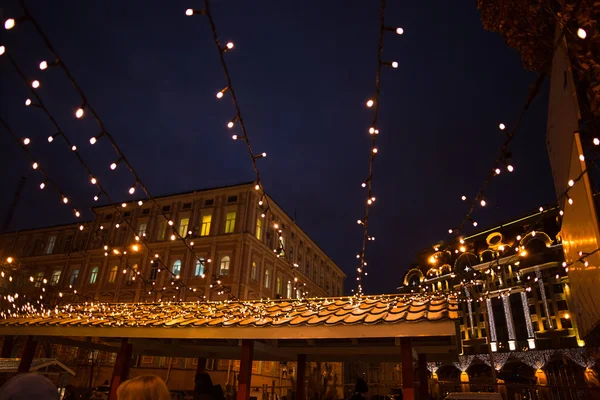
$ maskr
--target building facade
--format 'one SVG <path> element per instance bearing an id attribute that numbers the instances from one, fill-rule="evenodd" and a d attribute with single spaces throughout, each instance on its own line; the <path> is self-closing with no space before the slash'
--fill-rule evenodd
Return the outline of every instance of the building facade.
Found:
<path id="1" fill-rule="evenodd" d="M 255 299 L 341 296 L 346 275 L 325 253 L 274 201 L 255 189 L 253 182 L 243 184 L 159 197 L 153 202 L 142 199 L 115 205 L 111 204 L 93 208 L 94 218 L 80 230 L 81 224 L 70 224 L 3 234 L 0 238 L 0 255 L 5 271 L 12 273 L 11 280 L 2 279 L 4 294 L 25 296 L 30 299 L 40 298 L 51 304 L 80 301 L 121 302 L 224 300 L 228 297 L 215 283 L 211 273 L 238 299 Z M 81 354 L 65 346 L 56 346 L 50 352 L 92 369 L 96 355 L 100 357 L 96 371 L 86 373 L 92 385 L 104 382 L 103 365 L 114 362 L 112 355 Z M 194 359 L 167 360 L 163 358 L 139 357 L 135 362 L 135 367 L 146 370 L 159 368 L 170 371 L 172 383 L 177 381 L 177 371 L 192 376 L 197 366 Z M 237 366 L 233 360 L 206 360 L 208 370 L 226 372 L 215 382 L 232 384 Z M 268 377 L 268 385 L 287 374 L 287 368 L 276 363 L 256 362 L 255 375 Z M 258 203 L 269 203 L 269 213 L 263 217 L 264 210 Z M 163 290 L 158 294 L 147 287 L 149 283 Z M 175 237 L 176 232 L 186 239 L 187 244 Z M 184 281 L 191 291 L 177 284 Z M 162 270 L 166 266 L 173 274 Z M 177 389 L 186 385 L 174 384 Z M 193 252 L 187 247 L 193 245 Z"/>

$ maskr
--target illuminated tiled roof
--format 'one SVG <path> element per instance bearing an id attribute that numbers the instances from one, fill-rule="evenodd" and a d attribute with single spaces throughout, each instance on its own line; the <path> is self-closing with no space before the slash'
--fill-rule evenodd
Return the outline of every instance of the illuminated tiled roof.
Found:
<path id="1" fill-rule="evenodd" d="M 188 302 L 180 303 L 92 303 L 66 306 L 42 312 L 34 312 L 12 315 L 0 320 L 0 335 L 3 327 L 11 327 L 96 327 L 100 328 L 115 327 L 123 328 L 132 327 L 186 328 L 213 327 L 257 327 L 330 326 L 368 324 L 390 324 L 426 321 L 432 322 L 458 319 L 458 307 L 456 301 L 445 297 L 428 299 L 398 295 L 385 295 L 383 296 L 364 296 L 359 299 L 354 297 L 332 298 L 320 298 L 301 300 L 250 301 L 192 303 Z"/>

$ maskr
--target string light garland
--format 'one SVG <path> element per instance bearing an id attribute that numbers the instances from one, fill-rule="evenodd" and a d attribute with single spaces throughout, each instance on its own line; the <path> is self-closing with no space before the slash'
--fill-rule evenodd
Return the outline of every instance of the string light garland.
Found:
<path id="1" fill-rule="evenodd" d="M 230 96 L 235 110 L 235 117 L 226 125 L 230 130 L 238 125 L 242 135 L 232 134 L 233 141 L 240 141 L 244 142 L 248 153 L 255 176 L 255 190 L 260 194 L 259 199 L 258 206 L 261 211 L 261 218 L 272 220 L 272 225 L 278 237 L 277 242 L 278 248 L 274 250 L 278 258 L 282 259 L 288 266 L 292 274 L 296 290 L 301 289 L 304 295 L 305 284 L 300 283 L 297 276 L 298 265 L 288 258 L 285 248 L 285 244 L 283 238 L 283 231 L 278 223 L 277 218 L 273 215 L 269 201 L 269 197 L 264 187 L 257 161 L 268 156 L 266 152 L 256 153 L 252 148 L 250 139 L 242 114 L 235 90 L 232 83 L 232 79 L 228 68 L 225 53 L 234 48 L 234 42 L 228 42 L 223 46 L 220 41 L 216 26 L 211 10 L 209 0 L 204 0 L 204 9 L 200 10 L 186 9 L 186 16 L 201 15 L 205 16 L 209 23 L 211 29 L 213 40 L 218 51 L 220 64 L 223 71 L 226 82 L 226 86 L 216 94 L 216 99 L 221 99 L 226 95 Z"/>
<path id="2" fill-rule="evenodd" d="M 77 82 L 73 77 L 70 71 L 57 53 L 50 40 L 33 17 L 23 2 L 21 3 L 25 16 L 21 19 L 30 21 L 38 33 L 43 39 L 49 51 L 51 52 L 55 59 L 54 65 L 61 68 L 81 98 L 81 105 L 75 112 L 76 118 L 81 118 L 84 114 L 86 108 L 100 127 L 100 134 L 90 139 L 90 143 L 95 142 L 101 137 L 105 137 L 111 144 L 113 148 L 118 155 L 118 160 L 109 166 L 112 170 L 116 169 L 117 165 L 121 163 L 125 164 L 137 183 L 156 208 L 160 210 L 157 202 L 150 194 L 147 188 L 142 182 L 138 174 L 120 149 L 116 142 L 105 126 L 102 120 L 88 100 L 85 94 Z M 220 283 L 220 279 L 216 274 L 212 273 L 202 257 L 200 257 L 194 252 L 193 248 L 177 230 L 173 228 L 173 235 L 178 239 L 184 243 L 188 251 L 192 254 L 196 261 L 202 264 L 206 272 L 210 272 L 214 282 L 211 286 L 219 287 L 221 290 L 219 294 L 225 293 L 232 299 L 237 299 L 229 289 Z M 69 141 L 63 131 L 58 128 L 58 131 L 65 140 L 89 174 L 92 175 L 87 165 L 76 150 L 76 146 Z M 38 102 L 38 106 L 43 109 L 54 125 L 58 126 L 57 121 L 53 118 L 37 93 L 32 91 Z M 114 203 L 110 198 L 105 190 L 97 183 L 96 184 L 100 190 L 99 194 L 93 198 L 97 201 L 102 194 L 108 199 L 110 203 Z M 25 76 L 12 57 L 9 57 L 9 59 L 22 78 L 28 82 Z M 164 212 L 160 211 L 165 221 L 169 221 L 169 217 Z M 39 87 L 39 81 L 34 81 L 33 87 Z M 172 275 L 175 276 L 168 267 L 164 265 L 165 269 Z M 134 230 L 129 221 L 125 221 Z M 185 287 L 190 290 L 187 286 L 181 282 Z M 233 48 L 228 44 L 227 48 Z"/>
<path id="3" fill-rule="evenodd" d="M 363 295 L 363 284 L 362 286 L 363 275 L 367 274 L 365 270 L 367 266 L 366 257 L 367 243 L 376 239 L 369 235 L 369 211 L 376 199 L 374 195 L 372 186 L 374 169 L 374 161 L 378 153 L 377 140 L 379 133 L 379 128 L 378 124 L 380 101 L 380 88 L 382 67 L 387 66 L 394 68 L 398 68 L 398 61 L 388 62 L 383 60 L 384 35 L 389 30 L 401 36 L 404 32 L 403 28 L 396 28 L 386 27 L 385 22 L 385 16 L 386 0 L 380 0 L 379 25 L 378 52 L 374 96 L 366 102 L 367 107 L 373 109 L 373 118 L 370 126 L 368 130 L 371 140 L 369 163 L 369 172 L 367 178 L 360 186 L 366 189 L 365 212 L 363 218 L 357 221 L 359 225 L 362 225 L 362 244 L 360 252 L 357 256 L 359 260 L 359 264 L 357 268 L 357 288 L 356 295 Z"/>

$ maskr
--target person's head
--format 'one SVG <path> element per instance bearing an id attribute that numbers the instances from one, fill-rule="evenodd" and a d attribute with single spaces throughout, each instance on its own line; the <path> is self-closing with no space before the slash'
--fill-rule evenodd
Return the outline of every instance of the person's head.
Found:
<path id="1" fill-rule="evenodd" d="M 361 378 L 358 378 L 356 382 L 355 388 L 355 392 L 363 394 L 368 392 L 369 391 L 368 386 L 365 380 Z"/>
<path id="2" fill-rule="evenodd" d="M 0 389 L 0 400 L 26 400 L 30 399 L 43 400 L 59 400 L 58 389 L 44 376 L 34 373 L 27 373 L 15 376 L 6 382 Z"/>
<path id="3" fill-rule="evenodd" d="M 148 375 L 146 376 L 139 376 L 123 382 L 119 387 L 117 391 L 117 400 L 170 400 L 171 398 L 169 391 L 164 381 L 160 377 L 152 375 Z"/>
<path id="4" fill-rule="evenodd" d="M 209 374 L 205 372 L 202 372 L 195 375 L 195 385 L 194 392 L 198 394 L 209 394 L 213 391 L 213 386 L 211 378 Z"/>

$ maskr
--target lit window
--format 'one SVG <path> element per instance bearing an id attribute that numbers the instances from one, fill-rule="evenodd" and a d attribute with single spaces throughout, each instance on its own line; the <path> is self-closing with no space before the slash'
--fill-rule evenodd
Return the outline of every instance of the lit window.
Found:
<path id="1" fill-rule="evenodd" d="M 145 223 L 140 223 L 138 227 L 138 231 L 137 235 L 141 237 L 145 236 L 147 227 L 147 224 Z"/>
<path id="2" fill-rule="evenodd" d="M 130 282 L 134 279 L 137 274 L 138 269 L 138 265 L 136 264 L 135 264 L 129 269 L 128 274 L 128 281 Z"/>
<path id="3" fill-rule="evenodd" d="M 44 277 L 44 272 L 38 272 L 36 276 L 35 285 L 35 287 L 40 287 L 42 284 Z"/>
<path id="4" fill-rule="evenodd" d="M 257 218 L 256 222 L 255 235 L 257 239 L 261 240 L 262 238 L 262 220 L 261 218 Z"/>
<path id="5" fill-rule="evenodd" d="M 235 228 L 236 211 L 231 211 L 226 214 L 225 233 L 233 233 Z"/>
<path id="6" fill-rule="evenodd" d="M 77 282 L 79 273 L 79 269 L 76 269 L 72 271 L 71 274 L 69 281 L 70 286 L 71 285 L 75 285 Z"/>
<path id="7" fill-rule="evenodd" d="M 186 237 L 187 235 L 189 223 L 189 217 L 184 217 L 186 218 L 181 218 L 179 224 L 179 235 L 182 237 Z"/>
<path id="8" fill-rule="evenodd" d="M 48 239 L 46 250 L 46 254 L 52 254 L 53 250 L 55 246 L 57 237 L 55 236 L 50 236 Z"/>
<path id="9" fill-rule="evenodd" d="M 287 286 L 287 298 L 291 298 L 292 296 L 293 291 L 291 290 L 293 289 L 292 284 L 290 281 L 288 281 Z"/>
<path id="10" fill-rule="evenodd" d="M 282 278 L 278 277 L 276 279 L 276 292 L 277 294 L 281 294 L 282 285 L 281 284 L 281 279 Z"/>
<path id="11" fill-rule="evenodd" d="M 204 258 L 199 258 L 201 259 L 197 261 L 195 267 L 194 276 L 202 276 L 204 273 L 204 267 L 203 263 L 205 263 L 205 262 Z"/>
<path id="12" fill-rule="evenodd" d="M 220 265 L 219 274 L 223 276 L 225 276 L 229 275 L 230 265 L 230 257 L 228 256 L 224 256 L 221 260 Z"/>
<path id="13" fill-rule="evenodd" d="M 160 241 L 165 239 L 164 238 L 166 229 L 166 222 L 164 221 L 159 222 L 159 223 L 156 240 Z"/>
<path id="14" fill-rule="evenodd" d="M 206 215 L 202 216 L 202 220 L 201 231 L 200 235 L 203 236 L 208 236 L 210 233 L 212 215 L 208 214 L 210 215 Z"/>
<path id="15" fill-rule="evenodd" d="M 265 270 L 265 275 L 264 285 L 267 290 L 270 286 L 270 272 L 269 270 Z"/>
<path id="16" fill-rule="evenodd" d="M 98 267 L 95 267 L 91 270 L 89 282 L 91 284 L 95 284 L 97 280 L 99 269 Z"/>
<path id="17" fill-rule="evenodd" d="M 181 271 L 181 261 L 179 260 L 177 260 L 173 263 L 172 268 L 172 272 L 174 276 L 180 275 Z"/>
<path id="18" fill-rule="evenodd" d="M 257 279 L 257 266 L 256 262 L 252 262 L 251 267 L 251 279 L 252 281 L 256 281 Z"/>
<path id="19" fill-rule="evenodd" d="M 116 280 L 118 272 L 118 267 L 119 266 L 115 265 L 111 268 L 109 275 L 108 282 L 110 283 L 114 283 Z"/>
<path id="20" fill-rule="evenodd" d="M 51 277 L 50 284 L 52 286 L 57 285 L 59 282 L 61 274 L 61 271 L 59 270 L 53 272 Z"/>

